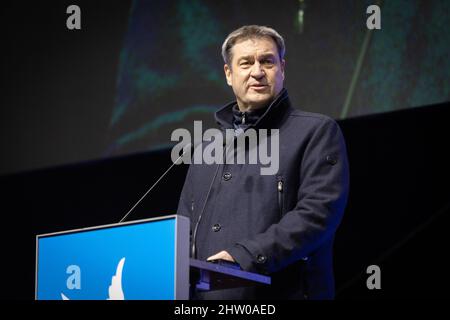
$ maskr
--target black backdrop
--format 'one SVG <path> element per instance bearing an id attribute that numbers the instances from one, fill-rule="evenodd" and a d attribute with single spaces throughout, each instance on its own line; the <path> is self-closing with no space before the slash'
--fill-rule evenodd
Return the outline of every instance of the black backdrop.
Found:
<path id="1" fill-rule="evenodd" d="M 450 105 L 444 104 L 344 120 L 340 122 L 347 142 L 350 163 L 351 181 L 349 204 L 341 226 L 337 233 L 335 247 L 335 266 L 337 299 L 448 297 L 450 261 L 446 258 L 448 238 L 449 194 L 450 168 L 446 154 L 448 143 L 446 123 L 450 115 Z M 1 248 L 2 299 L 34 299 L 35 235 L 45 233 L 117 222 L 171 163 L 169 149 L 158 152 L 138 154 L 120 158 L 70 165 L 0 177 Z M 175 213 L 187 167 L 177 165 L 136 209 L 130 219 L 144 218 Z M 375 263 L 381 267 L 381 290 L 371 291 L 366 288 L 366 267 Z"/>

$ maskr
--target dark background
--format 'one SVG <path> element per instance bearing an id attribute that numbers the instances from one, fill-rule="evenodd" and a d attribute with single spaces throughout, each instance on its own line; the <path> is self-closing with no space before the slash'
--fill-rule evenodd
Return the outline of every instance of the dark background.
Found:
<path id="1" fill-rule="evenodd" d="M 0 24 L 4 45 L 1 52 L 2 72 L 2 91 L 0 103 L 0 136 L 1 156 L 0 197 L 1 229 L 0 236 L 1 250 L 2 299 L 34 299 L 35 236 L 39 234 L 117 222 L 171 163 L 169 149 L 137 153 L 138 149 L 123 156 L 101 156 L 111 141 L 110 123 L 117 97 L 120 60 L 128 29 L 131 1 L 46 1 L 33 3 L 6 2 L 2 7 Z M 347 142 L 351 173 L 350 199 L 343 222 L 336 236 L 335 253 L 337 299 L 408 298 L 431 298 L 448 297 L 449 279 L 447 275 L 450 265 L 446 256 L 448 242 L 445 230 L 448 224 L 450 167 L 447 155 L 449 103 L 413 107 L 405 99 L 405 104 L 396 104 L 394 109 L 405 110 L 348 118 L 339 121 Z M 136 210 L 131 219 L 145 218 L 175 213 L 187 167 L 177 165 Z M 82 10 L 82 31 L 68 31 L 65 26 L 67 16 L 65 10 L 69 4 L 78 4 Z M 366 267 L 377 263 L 382 270 L 381 290 L 371 291 L 366 288 Z M 367 110 L 362 101 L 357 99 L 359 107 L 353 110 Z M 442 83 L 443 89 L 449 85 L 444 76 Z M 384 110 L 380 104 L 378 111 Z"/>
<path id="2" fill-rule="evenodd" d="M 3 44 L 0 53 L 2 69 L 0 104 L 0 175 L 168 148 L 172 144 L 169 137 L 175 128 L 191 128 L 193 120 L 202 120 L 205 128 L 214 125 L 213 112 L 234 98 L 224 79 L 220 48 L 227 33 L 244 24 L 262 24 L 272 26 L 282 34 L 286 41 L 286 87 L 295 106 L 304 110 L 322 113 L 339 119 L 440 103 L 450 100 L 450 35 L 450 2 L 443 0 L 424 1 L 414 0 L 375 1 L 367 0 L 286 0 L 282 1 L 240 0 L 218 1 L 196 0 L 91 0 L 73 1 L 48 0 L 44 1 L 6 1 L 2 6 L 0 26 Z M 379 2 L 381 9 L 381 29 L 370 33 L 366 27 L 366 6 Z M 67 30 L 66 25 L 66 8 L 73 3 L 81 8 L 81 30 Z M 298 24 L 298 12 L 302 7 L 304 14 L 303 29 Z"/>
<path id="3" fill-rule="evenodd" d="M 449 195 L 450 168 L 446 150 L 447 136 L 446 124 L 450 115 L 448 104 L 445 104 L 339 121 L 347 142 L 350 165 L 351 183 L 349 202 L 343 221 L 336 235 L 335 250 L 336 299 L 409 298 L 448 298 L 450 262 L 446 257 L 448 250 L 447 230 L 450 210 Z M 35 235 L 117 222 L 171 164 L 170 150 L 161 151 L 5 176 L 0 178 L 2 225 L 1 240 L 2 244 L 0 274 L 4 275 L 2 281 L 2 298 L 15 299 L 34 299 Z M 159 216 L 175 213 L 187 166 L 175 167 L 134 211 L 129 220 Z M 366 268 L 373 263 L 381 267 L 381 290 L 369 291 L 366 286 Z"/>

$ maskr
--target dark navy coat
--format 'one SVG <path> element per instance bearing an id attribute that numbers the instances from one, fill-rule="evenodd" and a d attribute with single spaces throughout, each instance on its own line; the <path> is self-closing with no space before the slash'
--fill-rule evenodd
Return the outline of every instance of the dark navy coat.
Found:
<path id="1" fill-rule="evenodd" d="M 260 164 L 191 164 L 182 191 L 177 213 L 190 218 L 192 231 L 197 227 L 195 239 L 197 258 L 203 260 L 223 250 L 228 251 L 244 270 L 270 275 L 272 279 L 272 285 L 216 291 L 200 294 L 200 299 L 330 299 L 334 297 L 333 256 L 332 252 L 334 235 L 342 217 L 348 196 L 349 180 L 348 164 L 344 139 L 337 122 L 327 116 L 298 110 L 291 107 L 287 91 L 283 89 L 255 124 L 253 128 L 279 128 L 280 162 L 278 173 L 274 175 L 260 175 Z M 216 120 L 222 129 L 233 128 L 232 102 L 216 112 Z"/>

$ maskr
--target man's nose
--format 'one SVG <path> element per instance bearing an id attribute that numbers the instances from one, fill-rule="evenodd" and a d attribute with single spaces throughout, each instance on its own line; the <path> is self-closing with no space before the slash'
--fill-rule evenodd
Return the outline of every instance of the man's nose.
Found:
<path id="1" fill-rule="evenodd" d="M 263 77 L 265 74 L 264 70 L 259 62 L 255 62 L 252 67 L 251 70 L 251 76 L 258 79 Z"/>

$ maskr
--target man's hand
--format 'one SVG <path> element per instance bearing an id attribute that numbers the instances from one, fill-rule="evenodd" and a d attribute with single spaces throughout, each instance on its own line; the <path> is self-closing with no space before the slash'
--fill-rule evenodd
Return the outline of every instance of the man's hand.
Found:
<path id="1" fill-rule="evenodd" d="M 207 258 L 207 261 L 216 260 L 220 259 L 232 262 L 235 262 L 234 258 L 226 251 L 222 251 L 214 255 Z"/>

